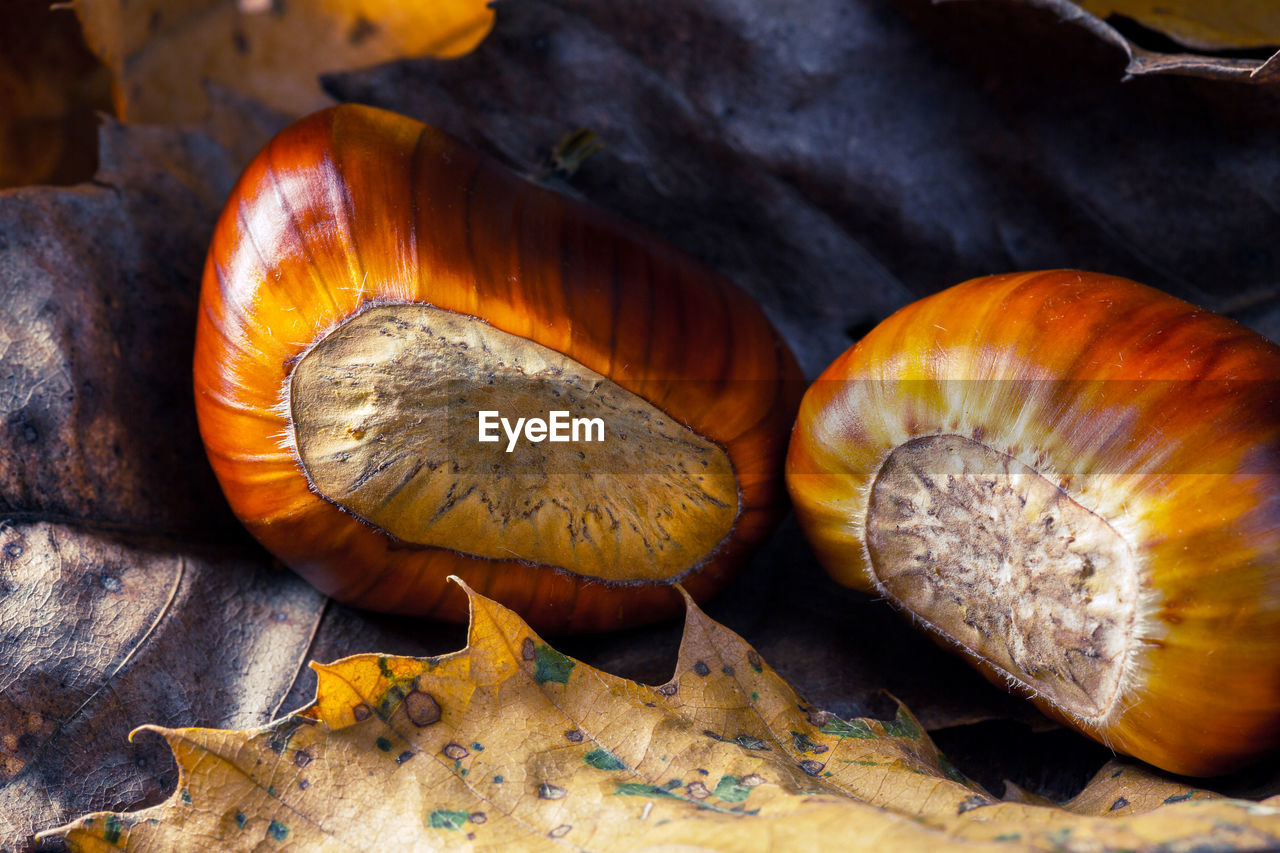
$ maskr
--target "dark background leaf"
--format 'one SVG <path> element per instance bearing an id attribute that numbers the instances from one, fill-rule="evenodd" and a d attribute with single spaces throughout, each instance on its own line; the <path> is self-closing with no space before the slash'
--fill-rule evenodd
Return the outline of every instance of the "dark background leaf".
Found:
<path id="1" fill-rule="evenodd" d="M 476 53 L 456 62 L 412 61 L 327 79 L 334 96 L 389 107 L 442 126 L 533 174 L 565 133 L 585 125 L 605 143 L 566 187 L 652 229 L 734 277 L 764 303 L 812 375 L 884 315 L 911 299 L 978 274 L 1069 265 L 1129 276 L 1245 320 L 1275 337 L 1280 333 L 1280 258 L 1273 248 L 1280 221 L 1277 95 L 1266 89 L 1171 77 L 1123 81 L 1125 56 L 1045 11 L 968 3 L 934 6 L 924 0 L 819 0 L 801 7 L 775 0 L 673 0 L 667 3 L 526 0 L 501 7 L 497 29 Z M 172 766 L 157 743 L 123 741 L 135 724 L 247 726 L 310 699 L 315 677 L 299 664 L 369 650 L 428 655 L 462 647 L 462 628 L 361 613 L 329 603 L 268 560 L 233 522 L 202 459 L 190 404 L 189 361 L 198 279 L 212 222 L 236 172 L 280 120 L 224 103 L 202 132 L 107 126 L 98 180 L 70 190 L 23 190 L 0 195 L 0 514 L 0 762 L 0 847 L 18 846 L 27 832 L 93 809 L 134 807 L 166 793 Z M 1048 725 L 911 630 L 882 604 L 837 587 L 817 567 L 792 521 L 707 612 L 742 634 L 813 703 L 844 715 L 881 715 L 892 708 L 883 688 L 905 701 L 965 771 L 998 792 L 1003 777 L 1048 796 L 1069 797 L 1110 755 L 1105 749 Z M 658 684 L 669 676 L 680 629 L 670 624 L 609 637 L 576 638 L 559 645 L 599 667 Z M 1225 784 L 1260 793 L 1269 790 L 1265 767 Z"/>

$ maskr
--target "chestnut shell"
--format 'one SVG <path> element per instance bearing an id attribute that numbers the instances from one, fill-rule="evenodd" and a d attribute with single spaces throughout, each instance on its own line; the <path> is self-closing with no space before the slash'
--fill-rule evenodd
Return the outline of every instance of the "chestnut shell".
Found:
<path id="1" fill-rule="evenodd" d="M 796 361 L 759 308 L 731 282 L 650 235 L 595 208 L 527 181 L 437 129 L 385 111 L 347 104 L 306 117 L 280 133 L 247 167 L 217 223 L 205 270 L 197 328 L 194 373 L 197 413 L 209 459 L 234 512 L 263 545 L 329 596 L 364 608 L 463 620 L 466 597 L 446 577 L 457 574 L 474 589 L 519 611 L 540 631 L 596 631 L 649 621 L 678 612 L 682 601 L 669 583 L 614 583 L 575 573 L 571 567 L 476 557 L 455 549 L 409 545 L 346 512 L 312 490 L 290 442 L 285 386 L 298 357 L 325 334 L 370 304 L 421 303 L 470 317 L 563 354 L 634 393 L 726 451 L 737 479 L 741 506 L 731 532 L 708 557 L 675 578 L 699 600 L 715 592 L 786 510 L 781 461 L 800 391 Z"/>
<path id="2" fill-rule="evenodd" d="M 787 482 L 801 524 L 825 568 L 838 582 L 889 598 L 993 681 L 1029 698 L 1045 712 L 1112 747 L 1174 772 L 1207 775 L 1229 771 L 1280 745 L 1280 348 L 1239 324 L 1129 280 L 1086 272 L 1052 271 L 978 278 L 914 303 L 891 316 L 828 367 L 805 396 L 789 450 Z M 965 608 L 1019 608 L 1016 596 L 1001 606 L 951 593 L 962 585 L 932 581 L 923 566 L 887 566 L 913 531 L 876 531 L 883 518 L 946 513 L 933 507 L 873 515 L 874 493 L 911 503 L 902 486 L 886 487 L 894 453 L 934 436 L 938 447 L 980 447 L 1007 472 L 1031 468 L 1083 518 L 1124 538 L 1135 594 L 1110 598 L 1127 646 L 1103 711 L 1084 715 L 1035 688 L 1037 673 L 997 664 L 974 645 L 1008 644 L 1008 636 L 982 637 L 983 626 L 1015 624 L 1010 613 L 966 612 Z M 912 574 L 928 588 L 915 599 L 933 602 L 908 608 L 884 580 L 892 574 L 895 583 Z M 1076 587 L 1082 614 L 1105 594 L 1089 563 Z M 969 541 L 979 562 L 990 557 L 961 524 L 950 523 L 949 533 L 926 542 L 959 553 L 947 536 Z M 1046 623 L 1020 628 L 1024 637 L 1048 636 L 1070 620 L 1045 607 Z M 914 558 L 922 564 L 939 555 L 922 546 Z M 946 480 L 945 464 L 919 477 Z M 992 526 L 999 512 L 994 512 L 971 523 Z M 1039 571 L 1023 564 L 1013 572 Z"/>

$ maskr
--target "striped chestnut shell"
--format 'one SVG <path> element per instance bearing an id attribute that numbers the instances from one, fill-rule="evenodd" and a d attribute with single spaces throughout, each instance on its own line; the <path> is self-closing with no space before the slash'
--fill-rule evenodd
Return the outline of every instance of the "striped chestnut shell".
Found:
<path id="1" fill-rule="evenodd" d="M 233 511 L 264 546 L 326 594 L 363 608 L 463 620 L 466 603 L 450 574 L 520 612 L 543 631 L 597 631 L 650 621 L 679 611 L 678 581 L 697 599 L 717 590 L 785 510 L 782 458 L 799 395 L 796 361 L 760 309 L 732 283 L 642 231 L 592 207 L 531 183 L 436 129 L 395 114 L 359 106 L 340 106 L 303 119 L 279 134 L 246 169 L 218 221 L 206 266 L 197 329 L 194 374 L 198 419 L 209 458 Z M 526 430 L 518 443 L 480 441 L 480 413 L 553 422 L 556 412 L 587 427 L 570 442 Z"/>
<path id="2" fill-rule="evenodd" d="M 1030 699 L 1043 711 L 1114 748 L 1173 772 L 1206 776 L 1234 769 L 1280 744 L 1280 348 L 1236 323 L 1129 280 L 1084 272 L 1056 271 L 978 278 L 914 303 L 887 319 L 828 368 L 805 396 L 789 450 L 786 478 L 801 524 L 824 566 L 838 582 L 884 597 L 994 681 Z"/>

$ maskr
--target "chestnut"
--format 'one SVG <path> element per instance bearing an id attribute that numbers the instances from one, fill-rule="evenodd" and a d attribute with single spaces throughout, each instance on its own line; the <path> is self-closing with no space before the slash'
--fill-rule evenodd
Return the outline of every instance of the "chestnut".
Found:
<path id="1" fill-rule="evenodd" d="M 838 582 L 883 597 L 992 680 L 1032 700 L 1043 712 L 1120 751 L 1176 773 L 1210 775 L 1234 769 L 1280 743 L 1280 347 L 1230 320 L 1129 280 L 1085 272 L 1051 271 L 977 278 L 909 305 L 888 318 L 828 367 L 802 400 L 787 459 L 787 482 L 801 525 L 825 568 Z"/>
<path id="2" fill-rule="evenodd" d="M 601 630 L 649 621 L 681 610 L 676 581 L 699 599 L 717 590 L 786 509 L 782 472 L 787 437 L 800 396 L 797 362 L 758 306 L 729 280 L 613 216 L 526 180 L 437 129 L 385 111 L 348 104 L 317 113 L 283 130 L 247 167 L 217 223 L 205 269 L 196 337 L 194 383 L 200 428 L 212 467 L 234 512 L 262 544 L 324 592 L 359 607 L 463 620 L 467 601 L 449 575 L 518 611 L 540 631 Z"/>

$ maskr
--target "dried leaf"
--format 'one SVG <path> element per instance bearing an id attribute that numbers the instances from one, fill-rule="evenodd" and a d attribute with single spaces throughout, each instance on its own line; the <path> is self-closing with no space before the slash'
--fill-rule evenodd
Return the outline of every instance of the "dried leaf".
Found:
<path id="1" fill-rule="evenodd" d="M 0 187 L 45 183 L 68 184 L 91 178 L 96 164 L 95 111 L 110 109 L 109 74 L 85 47 L 75 16 L 65 9 L 51 9 L 45 0 L 11 0 L 0 12 Z"/>
<path id="2" fill-rule="evenodd" d="M 400 57 L 427 55 L 450 58 L 469 51 L 488 33 L 494 18 L 485 0 L 434 0 L 428 3 L 402 3 L 395 0 L 326 0 L 320 3 L 267 0 L 73 0 L 89 44 L 115 74 L 115 98 L 119 117 L 136 122 L 185 122 L 200 120 L 205 110 L 204 85 L 208 80 L 294 116 L 329 105 L 316 81 L 321 72 L 363 67 Z"/>
<path id="3" fill-rule="evenodd" d="M 1173 74 L 1243 82 L 1270 83 L 1280 78 L 1280 52 L 1274 52 L 1280 41 L 1280 12 L 1268 0 L 1232 0 L 1225 2 L 1206 3 L 1189 0 L 1150 2 L 1146 0 L 1004 0 L 1012 3 L 1051 10 L 1062 20 L 1082 27 L 1103 41 L 1123 49 L 1129 60 L 1126 72 L 1130 75 Z M 1206 51 L 1267 48 L 1266 54 L 1257 58 L 1152 49 L 1136 43 L 1109 22 L 1112 15 L 1119 15 L 1139 22 L 1190 48 Z"/>
<path id="4" fill-rule="evenodd" d="M 675 679 L 658 688 L 647 687 L 592 669 L 547 645 L 512 612 L 468 590 L 473 610 L 468 647 L 459 653 L 425 660 L 361 655 L 322 667 L 315 703 L 256 731 L 155 729 L 173 748 L 180 770 L 179 790 L 159 807 L 132 814 L 98 813 L 54 831 L 77 849 L 248 849 L 272 839 L 314 849 L 361 848 L 373 832 L 381 845 L 439 847 L 517 845 L 522 849 L 612 850 L 668 844 L 739 850 L 807 850 L 825 847 L 874 850 L 1003 849 L 1002 841 L 1040 850 L 1153 849 L 1167 843 L 1230 850 L 1280 843 L 1280 804 L 1197 798 L 1194 792 L 1139 774 L 1120 781 L 1124 770 L 1096 783 L 1066 809 L 995 800 L 963 777 L 935 748 L 905 707 L 891 721 L 845 720 L 807 705 L 741 638 L 709 619 L 690 602 Z M 1093 816 L 1099 796 L 1126 819 Z"/>
<path id="5" fill-rule="evenodd" d="M 1241 49 L 1280 46 L 1280 8 L 1268 0 L 1223 0 L 1210 4 L 1192 0 L 1078 0 L 1078 5 L 1100 18 L 1115 14 L 1123 15 L 1161 32 L 1187 46 L 1204 50 Z"/>

